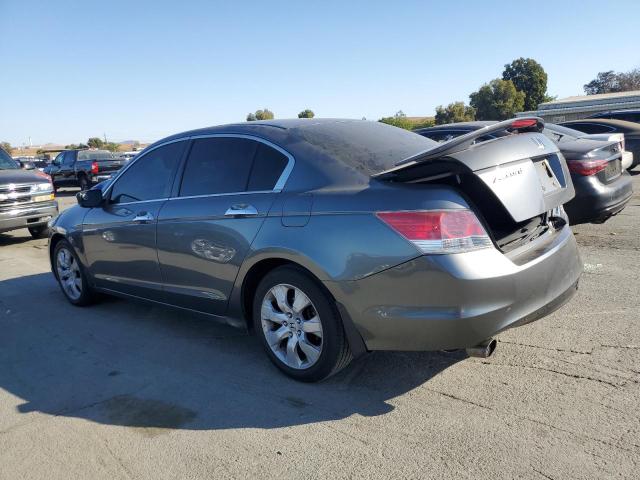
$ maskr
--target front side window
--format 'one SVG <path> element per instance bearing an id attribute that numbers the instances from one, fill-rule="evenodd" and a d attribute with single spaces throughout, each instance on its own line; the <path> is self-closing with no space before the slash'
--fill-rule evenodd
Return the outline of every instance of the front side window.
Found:
<path id="1" fill-rule="evenodd" d="M 138 158 L 114 183 L 110 196 L 112 203 L 124 203 L 169 198 L 175 168 L 180 160 L 185 146 L 185 141 L 179 141 L 159 147 Z"/>
<path id="2" fill-rule="evenodd" d="M 66 166 L 73 164 L 74 158 L 74 152 L 72 151 L 66 151 L 68 152 L 64 152 L 64 156 L 63 159 L 62 164 Z"/>

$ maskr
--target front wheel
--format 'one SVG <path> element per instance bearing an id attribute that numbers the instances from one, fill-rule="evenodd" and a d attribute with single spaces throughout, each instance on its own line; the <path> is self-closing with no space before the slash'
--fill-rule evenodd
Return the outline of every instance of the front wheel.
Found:
<path id="1" fill-rule="evenodd" d="M 53 257 L 53 265 L 55 270 L 55 274 L 61 289 L 69 302 L 75 305 L 80 306 L 88 305 L 93 302 L 93 294 L 82 267 L 71 245 L 65 240 L 60 240 L 55 247 Z"/>
<path id="2" fill-rule="evenodd" d="M 260 283 L 255 294 L 253 312 L 255 329 L 271 361 L 284 373 L 297 380 L 309 382 L 319 381 L 333 375 L 350 363 L 352 357 L 339 314 L 332 298 L 312 277 L 299 268 L 284 266 L 269 272 Z"/>

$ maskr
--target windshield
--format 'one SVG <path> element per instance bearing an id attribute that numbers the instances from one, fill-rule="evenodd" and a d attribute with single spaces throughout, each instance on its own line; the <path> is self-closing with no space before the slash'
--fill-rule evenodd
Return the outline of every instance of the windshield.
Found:
<path id="1" fill-rule="evenodd" d="M 0 170 L 16 169 L 20 169 L 18 163 L 13 160 L 1 147 L 0 149 Z"/>

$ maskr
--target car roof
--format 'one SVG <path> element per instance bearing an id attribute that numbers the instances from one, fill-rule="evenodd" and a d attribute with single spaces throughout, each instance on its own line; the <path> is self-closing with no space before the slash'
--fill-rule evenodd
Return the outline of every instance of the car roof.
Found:
<path id="1" fill-rule="evenodd" d="M 584 119 L 572 120 L 559 123 L 562 125 L 568 125 L 580 123 L 599 123 L 604 125 L 608 125 L 619 128 L 623 129 L 636 130 L 640 130 L 640 123 L 614 119 L 594 118 L 586 118 Z"/>

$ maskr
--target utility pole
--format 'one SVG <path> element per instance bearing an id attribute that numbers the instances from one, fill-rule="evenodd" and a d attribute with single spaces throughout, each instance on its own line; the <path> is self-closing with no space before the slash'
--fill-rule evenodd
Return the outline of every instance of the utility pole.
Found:
<path id="1" fill-rule="evenodd" d="M 107 139 L 106 134 L 107 133 L 103 132 L 104 140 L 105 143 L 107 143 Z"/>

